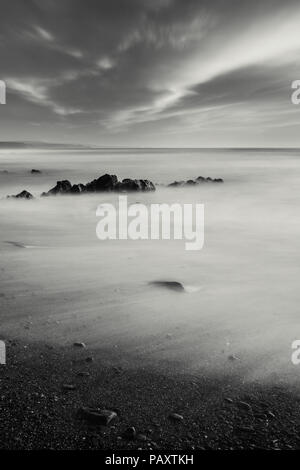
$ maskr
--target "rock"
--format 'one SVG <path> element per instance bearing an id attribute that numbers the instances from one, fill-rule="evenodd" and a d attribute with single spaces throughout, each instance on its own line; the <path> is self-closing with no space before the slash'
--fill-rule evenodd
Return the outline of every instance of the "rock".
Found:
<path id="1" fill-rule="evenodd" d="M 183 416 L 177 413 L 172 413 L 169 415 L 169 419 L 173 420 L 171 421 L 182 422 L 184 420 Z"/>
<path id="2" fill-rule="evenodd" d="M 174 182 L 169 184 L 168 187 L 175 187 L 182 186 L 186 183 L 183 181 L 176 181 Z"/>
<path id="3" fill-rule="evenodd" d="M 72 391 L 76 389 L 76 386 L 72 384 L 63 384 L 62 386 L 63 390 L 70 391 Z"/>
<path id="4" fill-rule="evenodd" d="M 110 424 L 111 421 L 117 418 L 117 413 L 111 410 L 97 408 L 83 407 L 79 409 L 78 413 L 79 417 L 87 421 L 92 424 L 106 425 Z"/>
<path id="5" fill-rule="evenodd" d="M 240 360 L 238 357 L 233 354 L 228 356 L 228 360 L 232 361 L 239 360 Z"/>
<path id="6" fill-rule="evenodd" d="M 31 174 L 41 174 L 42 172 L 41 171 L 36 169 L 32 169 L 31 172 Z"/>
<path id="7" fill-rule="evenodd" d="M 61 181 L 57 181 L 57 182 L 56 186 L 51 189 L 46 193 L 41 194 L 43 195 L 46 196 L 53 195 L 62 194 L 66 194 L 71 191 L 72 186 L 70 182 L 71 181 L 65 180 Z"/>
<path id="8" fill-rule="evenodd" d="M 151 181 L 147 180 L 141 180 L 133 179 L 135 180 L 129 179 L 123 179 L 122 182 L 117 183 L 116 189 L 120 191 L 151 191 L 155 190 L 155 187 Z"/>
<path id="9" fill-rule="evenodd" d="M 42 193 L 42 196 L 46 196 L 60 194 L 79 194 L 85 192 L 126 191 L 150 191 L 155 190 L 155 186 L 151 181 L 147 180 L 142 180 L 124 179 L 121 183 L 118 179 L 116 175 L 105 174 L 96 179 L 86 184 L 76 184 L 72 185 L 69 180 L 58 181 L 55 187 L 51 189 L 46 193 Z"/>
<path id="10" fill-rule="evenodd" d="M 90 377 L 90 373 L 89 372 L 81 371 L 83 372 L 78 372 L 77 375 L 79 377 Z"/>
<path id="11" fill-rule="evenodd" d="M 138 434 L 136 437 L 137 440 L 142 442 L 146 442 L 147 440 L 147 436 L 143 434 Z"/>
<path id="12" fill-rule="evenodd" d="M 81 342 L 77 342 L 73 343 L 74 347 L 82 348 L 86 348 L 86 347 L 85 343 Z"/>
<path id="13" fill-rule="evenodd" d="M 96 179 L 89 183 L 87 183 L 86 188 L 87 192 L 97 192 L 108 191 L 112 191 L 115 189 L 118 182 L 118 179 L 116 175 L 112 175 L 106 174 Z"/>
<path id="14" fill-rule="evenodd" d="M 87 362 L 93 362 L 94 360 L 95 359 L 91 356 L 88 357 L 84 360 Z"/>
<path id="15" fill-rule="evenodd" d="M 16 195 L 8 196 L 8 198 L 17 198 L 30 199 L 34 199 L 34 196 L 32 194 L 25 190 L 23 190 L 23 191 Z"/>
<path id="16" fill-rule="evenodd" d="M 134 440 L 136 436 L 136 431 L 134 427 L 129 427 L 123 432 L 122 437 L 123 439 L 130 440 Z"/>
<path id="17" fill-rule="evenodd" d="M 171 290 L 174 290 L 180 292 L 184 292 L 184 287 L 180 282 L 174 281 L 152 281 L 148 284 L 160 287 L 165 287 Z"/>
<path id="18" fill-rule="evenodd" d="M 224 400 L 228 403 L 232 404 L 233 402 L 234 401 L 230 398 L 226 397 L 225 398 Z"/>
<path id="19" fill-rule="evenodd" d="M 242 401 L 239 401 L 238 404 L 239 407 L 247 411 L 252 411 L 252 409 L 251 405 L 246 402 Z"/>
<path id="20" fill-rule="evenodd" d="M 82 184 L 74 184 L 69 191 L 72 194 L 78 194 L 82 193 L 86 191 L 86 186 Z"/>
<path id="21" fill-rule="evenodd" d="M 195 180 L 190 179 L 186 181 L 173 181 L 175 182 L 169 184 L 168 187 L 178 187 L 189 186 L 193 186 L 204 183 L 223 183 L 223 179 L 219 178 L 211 179 L 213 178 L 209 177 L 206 178 L 202 176 L 198 176 Z"/>

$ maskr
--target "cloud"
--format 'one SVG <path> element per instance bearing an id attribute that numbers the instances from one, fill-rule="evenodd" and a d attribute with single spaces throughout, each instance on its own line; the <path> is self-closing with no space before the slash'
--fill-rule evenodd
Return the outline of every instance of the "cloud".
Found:
<path id="1" fill-rule="evenodd" d="M 150 2 L 146 0 L 49 0 L 4 0 L 0 20 L 1 42 L 1 78 L 7 82 L 8 90 L 14 97 L 8 112 L 18 122 L 18 106 L 24 109 L 27 105 L 34 121 L 46 126 L 61 120 L 62 126 L 93 129 L 95 138 L 124 130 L 132 140 L 137 131 L 145 134 L 146 140 L 148 130 L 169 133 L 196 129 L 197 125 L 223 128 L 231 120 L 233 126 L 254 126 L 258 123 L 279 126 L 280 113 L 284 112 L 288 122 L 295 122 L 295 109 L 290 107 L 288 87 L 292 80 L 298 78 L 296 64 L 300 56 L 300 6 L 298 1 L 263 0 L 256 2 L 241 0 L 154 0 Z M 248 113 L 241 110 L 243 106 L 248 109 Z M 1 122 L 5 122 L 5 116 L 1 116 Z"/>

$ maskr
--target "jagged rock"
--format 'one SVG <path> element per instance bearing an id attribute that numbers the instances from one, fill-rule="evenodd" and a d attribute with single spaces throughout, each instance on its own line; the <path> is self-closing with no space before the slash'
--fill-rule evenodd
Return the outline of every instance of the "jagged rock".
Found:
<path id="1" fill-rule="evenodd" d="M 30 199 L 34 199 L 34 196 L 32 194 L 25 190 L 23 190 L 23 191 L 16 195 L 8 196 L 6 197 L 11 198 L 19 198 Z"/>
<path id="2" fill-rule="evenodd" d="M 198 184 L 205 183 L 223 183 L 223 179 L 219 178 L 211 179 L 213 178 L 209 177 L 206 178 L 202 176 L 200 176 L 195 179 L 197 180 L 190 180 L 192 179 L 185 181 L 173 181 L 175 182 L 169 184 L 168 187 L 177 187 L 190 186 L 194 186 Z"/>
<path id="3" fill-rule="evenodd" d="M 65 194 L 69 193 L 72 187 L 71 183 L 67 180 L 62 180 L 64 181 L 57 181 L 57 182 L 56 186 L 51 189 L 46 193 L 42 193 L 42 196 L 54 195 L 61 194 Z"/>
<path id="4" fill-rule="evenodd" d="M 69 192 L 73 194 L 79 194 L 86 191 L 86 186 L 82 184 L 74 184 L 71 188 Z"/>
<path id="5" fill-rule="evenodd" d="M 124 179 L 116 185 L 116 189 L 120 191 L 150 191 L 155 190 L 155 187 L 152 182 L 148 180 L 144 180 L 130 179 L 126 178 L 128 179 Z"/>
<path id="6" fill-rule="evenodd" d="M 118 183 L 118 179 L 116 175 L 112 175 L 106 174 L 94 180 L 86 185 L 86 192 L 90 192 L 112 191 L 115 190 Z"/>
<path id="7" fill-rule="evenodd" d="M 78 414 L 79 417 L 93 424 L 107 425 L 113 420 L 117 417 L 117 413 L 111 410 L 101 409 L 97 408 L 83 407 L 79 409 Z"/>
<path id="8" fill-rule="evenodd" d="M 68 180 L 58 181 L 55 187 L 51 189 L 46 193 L 42 193 L 42 196 L 46 196 L 60 194 L 79 194 L 85 192 L 94 192 L 117 191 L 150 191 L 155 190 L 155 186 L 151 181 L 147 180 L 142 180 L 124 179 L 121 183 L 118 179 L 116 175 L 105 174 L 98 178 L 86 184 L 76 184 L 72 185 Z"/>

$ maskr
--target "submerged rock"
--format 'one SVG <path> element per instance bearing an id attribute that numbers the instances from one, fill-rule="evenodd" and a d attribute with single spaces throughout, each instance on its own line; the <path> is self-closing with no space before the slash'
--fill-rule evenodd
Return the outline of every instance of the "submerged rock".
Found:
<path id="1" fill-rule="evenodd" d="M 71 191 L 72 185 L 69 180 L 64 180 L 62 181 L 57 181 L 57 182 L 56 186 L 51 189 L 46 193 L 41 194 L 44 196 L 61 194 L 65 194 Z"/>
<path id="2" fill-rule="evenodd" d="M 206 177 L 200 176 L 193 180 L 192 179 L 185 181 L 173 181 L 175 182 L 169 184 L 168 187 L 178 187 L 193 186 L 204 183 L 223 183 L 223 179 L 221 178 L 217 178 L 213 179 L 210 177 L 204 178 Z"/>
<path id="3" fill-rule="evenodd" d="M 148 284 L 155 286 L 161 287 L 165 287 L 171 290 L 174 290 L 179 292 L 183 292 L 185 291 L 184 287 L 180 282 L 174 281 L 152 281 Z"/>
<path id="4" fill-rule="evenodd" d="M 183 181 L 174 181 L 174 182 L 169 184 L 168 186 L 171 187 L 175 187 L 182 186 L 186 183 Z"/>
<path id="5" fill-rule="evenodd" d="M 29 192 L 25 190 L 23 190 L 23 191 L 16 195 L 8 196 L 6 197 L 11 198 L 17 198 L 30 199 L 34 199 L 34 196 Z"/>
<path id="6" fill-rule="evenodd" d="M 42 172 L 40 170 L 36 169 L 32 169 L 31 172 L 31 174 L 41 174 Z"/>
<path id="7" fill-rule="evenodd" d="M 115 190 L 118 183 L 118 179 L 116 175 L 112 175 L 106 174 L 94 180 L 86 185 L 86 191 L 89 192 L 94 192 L 111 191 Z"/>
<path id="8" fill-rule="evenodd" d="M 42 193 L 42 196 L 45 196 L 61 194 L 72 194 L 91 193 L 98 192 L 121 191 L 151 191 L 156 189 L 154 185 L 150 180 L 124 179 L 119 182 L 116 175 L 105 174 L 85 185 L 80 183 L 72 185 L 69 180 L 59 181 L 57 182 L 56 186 L 51 189 L 46 193 Z"/>
<path id="9" fill-rule="evenodd" d="M 155 190 L 155 186 L 154 185 L 151 181 L 147 180 L 141 180 L 133 179 L 135 180 L 129 179 L 123 179 L 122 182 L 117 183 L 117 190 L 122 191 L 150 191 Z"/>

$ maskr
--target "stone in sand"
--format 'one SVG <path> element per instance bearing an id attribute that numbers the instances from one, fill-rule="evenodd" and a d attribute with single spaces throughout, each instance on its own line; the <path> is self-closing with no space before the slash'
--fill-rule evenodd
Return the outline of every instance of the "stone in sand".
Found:
<path id="1" fill-rule="evenodd" d="M 78 415 L 83 419 L 93 424 L 108 425 L 113 420 L 117 417 L 117 413 L 111 410 L 95 408 L 85 407 L 83 407 L 79 409 Z"/>
<path id="2" fill-rule="evenodd" d="M 183 416 L 177 413 L 172 413 L 169 415 L 169 419 L 173 420 L 171 421 L 182 422 L 184 420 Z"/>
<path id="3" fill-rule="evenodd" d="M 82 348 L 86 348 L 86 347 L 85 343 L 81 342 L 76 342 L 73 344 L 75 347 Z"/>
<path id="4" fill-rule="evenodd" d="M 122 437 L 123 439 L 130 440 L 134 440 L 136 437 L 136 431 L 134 427 L 129 427 L 123 432 Z"/>
<path id="5" fill-rule="evenodd" d="M 63 384 L 62 386 L 63 390 L 70 391 L 72 391 L 76 389 L 76 386 L 72 384 Z"/>
<path id="6" fill-rule="evenodd" d="M 180 282 L 174 281 L 154 281 L 150 282 L 150 285 L 161 287 L 165 287 L 171 290 L 174 290 L 180 292 L 184 292 L 184 287 Z"/>

